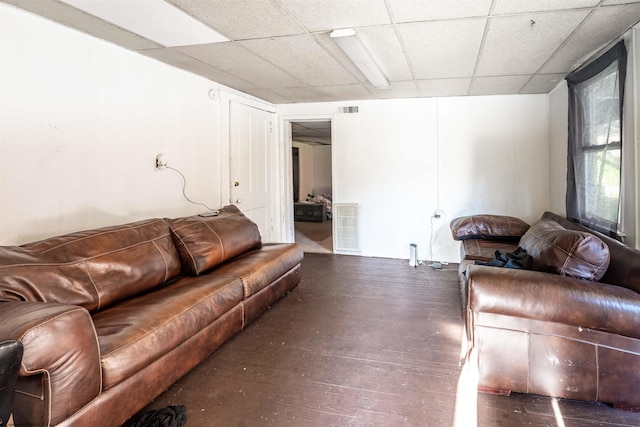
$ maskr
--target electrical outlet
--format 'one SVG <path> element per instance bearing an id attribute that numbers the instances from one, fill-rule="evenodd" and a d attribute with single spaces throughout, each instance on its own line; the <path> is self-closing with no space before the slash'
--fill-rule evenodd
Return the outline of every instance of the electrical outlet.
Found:
<path id="1" fill-rule="evenodd" d="M 155 164 L 156 170 L 161 169 L 165 169 L 167 166 L 168 162 L 165 154 L 157 154 Z"/>

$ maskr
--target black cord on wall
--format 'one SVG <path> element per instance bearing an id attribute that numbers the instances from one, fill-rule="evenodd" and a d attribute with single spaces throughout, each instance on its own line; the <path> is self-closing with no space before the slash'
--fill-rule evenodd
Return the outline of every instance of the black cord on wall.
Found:
<path id="1" fill-rule="evenodd" d="M 182 193 L 185 199 L 189 202 L 193 204 L 199 205 L 204 207 L 210 211 L 215 212 L 217 212 L 217 210 L 211 208 L 205 204 L 191 200 L 187 195 L 186 192 L 187 181 L 185 176 L 177 169 L 164 164 L 164 168 L 169 169 L 179 174 L 182 179 L 183 183 L 182 189 Z"/>

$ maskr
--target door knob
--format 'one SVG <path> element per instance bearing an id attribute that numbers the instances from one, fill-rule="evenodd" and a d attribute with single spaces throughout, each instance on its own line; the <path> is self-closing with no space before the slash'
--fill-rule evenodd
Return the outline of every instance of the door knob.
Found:
<path id="1" fill-rule="evenodd" d="M 242 200 L 241 199 L 237 199 L 236 202 L 236 204 L 241 204 L 242 202 Z"/>
<path id="2" fill-rule="evenodd" d="M 237 181 L 234 182 L 234 187 L 237 187 L 241 184 Z"/>

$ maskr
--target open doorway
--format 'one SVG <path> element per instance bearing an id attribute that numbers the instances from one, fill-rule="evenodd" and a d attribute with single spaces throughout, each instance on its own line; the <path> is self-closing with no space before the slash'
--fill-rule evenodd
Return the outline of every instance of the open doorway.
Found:
<path id="1" fill-rule="evenodd" d="M 332 180 L 331 121 L 296 121 L 291 123 L 292 147 L 292 163 L 295 241 L 300 244 L 305 252 L 320 253 L 333 253 L 332 218 Z"/>

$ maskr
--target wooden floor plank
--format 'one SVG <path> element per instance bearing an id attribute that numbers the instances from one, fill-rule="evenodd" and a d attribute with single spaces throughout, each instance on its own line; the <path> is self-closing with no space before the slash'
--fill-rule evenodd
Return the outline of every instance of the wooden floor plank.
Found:
<path id="1" fill-rule="evenodd" d="M 462 331 L 457 280 L 457 265 L 449 265 L 438 271 L 423 265 L 417 268 L 410 267 L 407 261 L 321 254 L 305 254 L 300 285 L 153 402 L 146 410 L 181 404 L 187 406 L 188 426 L 448 426 L 463 427 L 496 426 L 640 426 L 640 414 L 616 410 L 604 404 L 553 399 L 541 396 L 514 394 L 508 397 L 478 394 L 472 382 L 467 382 L 460 360 Z"/>

